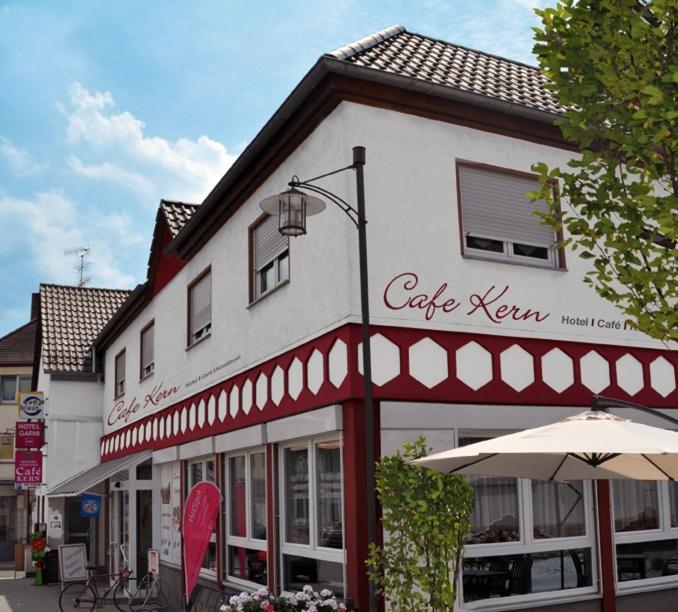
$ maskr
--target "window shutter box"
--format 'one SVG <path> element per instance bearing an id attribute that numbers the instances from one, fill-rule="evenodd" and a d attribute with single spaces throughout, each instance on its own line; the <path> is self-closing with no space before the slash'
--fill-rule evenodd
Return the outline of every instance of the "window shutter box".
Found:
<path id="1" fill-rule="evenodd" d="M 278 218 L 274 216 L 269 216 L 258 225 L 254 230 L 254 269 L 258 271 L 288 248 L 288 237 L 282 235 L 278 230 Z"/>
<path id="2" fill-rule="evenodd" d="M 190 330 L 192 339 L 201 330 L 208 326 L 211 322 L 211 274 L 209 271 L 191 287 L 190 294 Z"/>
<path id="3" fill-rule="evenodd" d="M 535 211 L 545 212 L 549 209 L 545 201 L 530 202 L 525 195 L 528 191 L 536 191 L 539 187 L 538 180 L 460 164 L 460 190 L 463 232 L 466 235 L 522 244 L 552 248 L 555 242 L 555 236 L 552 228 L 541 224 L 540 220 L 531 214 Z"/>

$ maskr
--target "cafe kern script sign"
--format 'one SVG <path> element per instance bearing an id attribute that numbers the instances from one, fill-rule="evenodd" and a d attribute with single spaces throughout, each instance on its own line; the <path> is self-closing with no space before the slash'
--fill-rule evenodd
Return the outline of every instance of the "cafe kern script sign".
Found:
<path id="1" fill-rule="evenodd" d="M 450 313 L 458 310 L 466 316 L 478 318 L 499 326 L 504 321 L 530 321 L 538 324 L 549 318 L 550 313 L 537 310 L 512 302 L 509 286 L 492 285 L 485 290 L 463 296 L 453 295 L 445 281 L 434 290 L 423 290 L 419 285 L 419 276 L 412 272 L 406 272 L 396 276 L 387 284 L 383 294 L 383 301 L 386 307 L 392 310 L 420 310 L 428 322 L 438 315 Z"/>

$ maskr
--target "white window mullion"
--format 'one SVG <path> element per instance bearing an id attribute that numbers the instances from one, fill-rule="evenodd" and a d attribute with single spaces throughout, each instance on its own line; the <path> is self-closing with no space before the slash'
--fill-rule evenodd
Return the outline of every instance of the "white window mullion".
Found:
<path id="1" fill-rule="evenodd" d="M 532 510 L 532 501 L 531 480 L 527 479 L 519 479 L 519 493 L 518 500 L 520 537 L 520 541 L 529 547 L 534 541 L 532 527 L 533 523 Z"/>

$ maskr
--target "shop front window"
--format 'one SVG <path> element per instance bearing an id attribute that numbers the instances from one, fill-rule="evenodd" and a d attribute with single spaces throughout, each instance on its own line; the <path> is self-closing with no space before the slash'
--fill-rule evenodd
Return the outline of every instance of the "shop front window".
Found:
<path id="1" fill-rule="evenodd" d="M 639 584 L 676 582 L 678 573 L 678 486 L 674 483 L 650 481 L 617 480 L 611 482 L 613 502 L 615 533 L 617 580 L 628 589 Z"/>
<path id="2" fill-rule="evenodd" d="M 267 543 L 266 455 L 264 449 L 254 449 L 227 456 L 224 460 L 224 476 L 226 500 L 225 522 L 226 546 L 224 577 L 227 581 L 243 582 L 258 586 L 266 586 L 268 571 Z"/>
<path id="3" fill-rule="evenodd" d="M 342 447 L 340 438 L 308 440 L 281 448 L 282 488 L 281 494 L 284 501 L 282 556 L 283 576 L 283 588 L 287 591 L 298 591 L 306 584 L 310 584 L 316 590 L 329 589 L 339 596 L 344 596 L 344 550 L 342 475 Z"/>
<path id="4" fill-rule="evenodd" d="M 470 602 L 512 597 L 527 600 L 551 593 L 556 597 L 574 589 L 586 589 L 593 593 L 595 567 L 591 532 L 592 512 L 590 484 L 581 482 L 560 483 L 511 478 L 476 477 L 468 479 L 475 489 L 474 510 L 470 518 L 471 528 L 466 544 L 462 579 L 463 601 Z M 460 446 L 474 443 L 488 438 L 479 436 L 459 436 Z"/>
<path id="5" fill-rule="evenodd" d="M 213 458 L 193 460 L 188 463 L 186 471 L 186 494 L 190 493 L 191 488 L 200 482 L 204 481 L 216 483 L 215 462 Z M 207 551 L 202 566 L 203 570 L 210 572 L 216 572 L 216 560 L 217 544 L 216 529 L 211 533 Z"/>

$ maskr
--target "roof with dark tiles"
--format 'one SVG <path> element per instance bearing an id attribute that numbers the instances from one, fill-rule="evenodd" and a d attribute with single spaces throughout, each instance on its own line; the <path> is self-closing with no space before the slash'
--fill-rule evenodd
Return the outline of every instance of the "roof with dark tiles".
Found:
<path id="1" fill-rule="evenodd" d="M 91 371 L 92 362 L 90 349 L 93 341 L 108 321 L 129 296 L 131 291 L 112 289 L 42 284 L 40 288 L 40 310 L 42 334 L 42 367 L 47 372 L 84 372 Z"/>
<path id="2" fill-rule="evenodd" d="M 199 207 L 199 204 L 184 203 L 182 202 L 166 200 L 162 199 L 160 205 L 173 238 L 177 235 Z"/>
<path id="3" fill-rule="evenodd" d="M 562 113 L 564 109 L 545 87 L 547 80 L 538 68 L 422 35 L 406 31 L 402 26 L 396 25 L 349 44 L 330 53 L 332 57 L 361 66 L 516 104 L 538 110 L 556 114 Z"/>
<path id="4" fill-rule="evenodd" d="M 37 325 L 37 320 L 32 320 L 4 336 L 0 338 L 0 366 L 29 366 L 33 364 L 33 358 L 35 343 L 35 336 Z"/>

